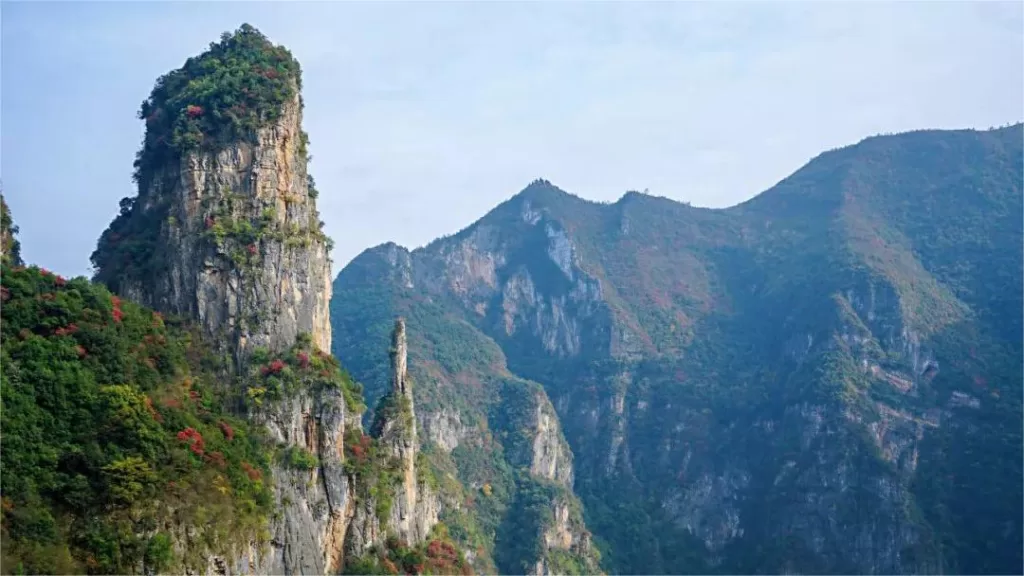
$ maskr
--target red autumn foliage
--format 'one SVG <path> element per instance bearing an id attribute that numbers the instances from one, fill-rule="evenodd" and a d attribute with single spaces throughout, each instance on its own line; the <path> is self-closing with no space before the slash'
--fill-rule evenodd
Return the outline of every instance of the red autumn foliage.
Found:
<path id="1" fill-rule="evenodd" d="M 123 313 L 120 308 L 121 302 L 120 298 L 116 296 L 111 296 L 111 302 L 113 307 L 112 314 L 113 319 L 117 323 L 121 323 L 123 317 Z"/>
<path id="2" fill-rule="evenodd" d="M 80 358 L 84 358 L 87 356 L 87 352 L 85 348 L 83 346 L 79 345 L 77 346 L 76 347 L 76 351 L 78 355 Z"/>
<path id="3" fill-rule="evenodd" d="M 62 287 L 66 285 L 66 279 L 59 275 L 57 275 L 54 280 L 55 285 L 58 287 Z"/>
<path id="4" fill-rule="evenodd" d="M 204 458 L 206 461 L 221 469 L 226 468 L 227 463 L 224 455 L 220 452 L 215 451 L 207 454 Z"/>
<path id="5" fill-rule="evenodd" d="M 40 268 L 40 272 L 44 277 L 52 275 L 52 273 L 48 270 L 44 268 Z"/>
<path id="6" fill-rule="evenodd" d="M 459 559 L 458 552 L 451 543 L 434 540 L 429 543 L 426 551 L 427 559 L 427 564 L 433 573 L 452 574 L 458 573 L 467 574 L 471 573 L 468 566 L 463 564 Z M 417 571 L 423 572 L 421 566 L 416 566 Z M 455 570 L 461 566 L 461 570 Z"/>
<path id="7" fill-rule="evenodd" d="M 65 327 L 57 328 L 54 333 L 54 334 L 58 336 L 62 336 L 72 334 L 79 330 L 78 324 L 72 323 Z"/>
<path id="8" fill-rule="evenodd" d="M 391 574 L 399 574 L 398 567 L 389 559 L 385 558 L 382 563 L 384 568 Z"/>
<path id="9" fill-rule="evenodd" d="M 428 546 L 427 551 L 427 556 L 436 559 L 457 560 L 458 555 L 453 545 L 447 542 L 442 542 L 438 540 L 432 540 Z"/>
<path id="10" fill-rule="evenodd" d="M 354 457 L 360 462 L 364 461 L 371 447 L 372 438 L 366 434 L 362 434 L 358 442 L 358 443 L 350 445 L 350 449 Z"/>
<path id="11" fill-rule="evenodd" d="M 297 355 L 299 362 L 300 367 L 304 369 L 308 368 L 310 364 L 310 359 L 308 354 L 304 352 L 298 352 Z"/>
<path id="12" fill-rule="evenodd" d="M 202 456 L 204 452 L 204 441 L 200 433 L 190 426 L 177 434 L 178 439 L 187 443 L 191 451 L 195 454 Z"/>
<path id="13" fill-rule="evenodd" d="M 285 363 L 279 359 L 275 359 L 268 365 L 261 368 L 261 373 L 265 376 L 271 374 L 279 374 L 285 367 Z"/>
<path id="14" fill-rule="evenodd" d="M 261 479 L 262 475 L 261 471 L 253 466 L 247 462 L 242 461 L 241 466 L 243 470 L 244 470 L 248 477 L 252 481 L 257 481 Z"/>
<path id="15" fill-rule="evenodd" d="M 191 118 L 195 118 L 200 116 L 205 112 L 201 106 L 193 105 L 188 105 L 186 109 L 187 115 Z"/>
<path id="16" fill-rule="evenodd" d="M 429 542 L 427 550 L 427 555 L 431 557 L 440 557 L 440 542 L 436 540 Z"/>
<path id="17" fill-rule="evenodd" d="M 194 402 L 198 402 L 201 398 L 200 393 L 195 390 L 190 390 L 189 393 L 189 398 Z"/>
<path id="18" fill-rule="evenodd" d="M 162 404 L 164 407 L 178 409 L 182 407 L 182 404 L 180 400 L 176 398 L 168 398 L 163 401 Z"/>
<path id="19" fill-rule="evenodd" d="M 248 253 L 251 255 L 256 255 L 258 251 L 257 245 L 253 244 L 249 244 L 247 247 Z"/>
<path id="20" fill-rule="evenodd" d="M 233 440 L 234 436 L 234 430 L 230 425 L 225 422 L 219 422 L 219 426 L 225 438 L 229 441 Z"/>

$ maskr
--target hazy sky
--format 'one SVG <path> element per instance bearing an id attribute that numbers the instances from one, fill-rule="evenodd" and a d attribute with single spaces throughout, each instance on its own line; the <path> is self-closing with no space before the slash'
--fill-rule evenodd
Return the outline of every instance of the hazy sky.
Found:
<path id="1" fill-rule="evenodd" d="M 98 236 L 116 213 L 119 199 L 134 194 L 130 174 L 144 125 L 134 115 L 156 79 L 245 21 L 292 50 L 304 69 L 305 126 L 311 137 L 312 170 L 321 191 L 319 206 L 329 234 L 336 240 L 334 273 L 363 249 L 391 239 L 412 248 L 464 227 L 539 176 L 588 199 L 613 201 L 632 188 L 715 208 L 735 204 L 773 185 L 823 150 L 852 143 L 872 134 L 922 128 L 989 128 L 1024 118 L 1024 9 L 1020 2 L 693 3 L 333 2 L 192 2 L 16 3 L 2 2 L 2 175 L 4 192 L 19 224 L 25 259 L 68 275 L 85 274 Z"/>

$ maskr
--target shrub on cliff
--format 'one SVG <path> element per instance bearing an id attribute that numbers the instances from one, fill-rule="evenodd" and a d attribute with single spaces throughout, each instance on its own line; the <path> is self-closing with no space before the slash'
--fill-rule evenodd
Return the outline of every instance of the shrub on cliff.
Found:
<path id="1" fill-rule="evenodd" d="M 219 43 L 211 43 L 209 50 L 186 61 L 184 66 L 159 78 L 149 98 L 143 102 L 138 117 L 146 122 L 145 142 L 136 159 L 136 178 L 143 178 L 150 169 L 181 153 L 201 148 L 215 148 L 233 141 L 250 139 L 257 129 L 279 118 L 285 103 L 294 98 L 301 85 L 301 72 L 299 64 L 285 47 L 273 45 L 263 34 L 249 24 L 243 24 L 236 32 L 223 34 Z"/>
<path id="2" fill-rule="evenodd" d="M 17 226 L 13 223 L 8 205 L 0 194 L 0 258 L 13 265 L 18 265 L 22 264 L 20 252 L 20 243 L 16 237 L 19 230 Z"/>

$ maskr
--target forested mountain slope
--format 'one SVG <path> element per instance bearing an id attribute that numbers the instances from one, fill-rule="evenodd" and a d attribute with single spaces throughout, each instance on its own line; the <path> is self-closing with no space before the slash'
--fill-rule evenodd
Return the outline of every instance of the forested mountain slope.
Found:
<path id="1" fill-rule="evenodd" d="M 613 205 L 587 202 L 540 179 L 463 231 L 411 252 L 390 243 L 367 251 L 342 270 L 333 286 L 334 349 L 373 396 L 382 390 L 387 319 L 398 312 L 414 319 L 418 413 L 427 445 L 448 455 L 465 482 L 482 469 L 475 455 L 516 452 L 517 435 L 504 421 L 522 394 L 505 395 L 510 379 L 536 381 L 558 416 L 546 425 L 563 430 L 574 470 L 571 483 L 608 572 L 1020 573 L 1021 557 L 1022 169 L 1022 125 L 987 131 L 926 131 L 875 137 L 819 156 L 778 185 L 742 205 L 720 211 L 630 192 Z M 501 542 L 503 520 L 514 507 L 483 512 Z"/>

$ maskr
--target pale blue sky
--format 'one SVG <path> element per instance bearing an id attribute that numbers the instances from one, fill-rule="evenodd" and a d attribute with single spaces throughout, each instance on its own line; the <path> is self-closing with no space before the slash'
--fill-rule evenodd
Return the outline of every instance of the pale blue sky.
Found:
<path id="1" fill-rule="evenodd" d="M 612 201 L 631 188 L 707 206 L 730 206 L 766 189 L 823 150 L 853 143 L 871 134 L 923 128 L 989 128 L 1024 118 L 1024 9 L 1020 2 L 873 2 L 738 3 L 482 2 L 351 2 L 206 2 L 2 3 L 2 187 L 21 230 L 25 259 L 68 275 L 89 273 L 88 257 L 122 197 L 134 194 L 130 174 L 143 127 L 134 115 L 156 79 L 245 21 L 291 49 L 304 67 L 306 119 L 327 232 L 336 240 L 334 273 L 363 249 L 391 239 L 411 248 L 460 229 L 539 176 L 589 199 Z"/>

